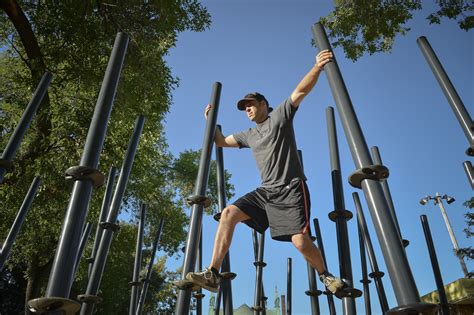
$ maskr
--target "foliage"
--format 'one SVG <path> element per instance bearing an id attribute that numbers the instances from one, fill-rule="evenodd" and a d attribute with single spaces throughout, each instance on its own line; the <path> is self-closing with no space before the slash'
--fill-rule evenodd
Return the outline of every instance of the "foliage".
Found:
<path id="1" fill-rule="evenodd" d="M 341 46 L 344 50 L 347 58 L 355 61 L 367 52 L 371 55 L 378 52 L 390 52 L 397 35 L 406 35 L 410 28 L 406 25 L 413 18 L 413 12 L 422 9 L 424 2 L 420 0 L 401 1 L 383 0 L 352 1 L 348 0 L 335 0 L 335 9 L 328 16 L 320 18 L 320 22 L 329 29 L 329 36 L 333 41 L 334 47 Z M 474 10 L 474 3 L 470 1 L 448 0 L 449 1 L 436 0 L 439 10 L 429 15 L 427 19 L 430 24 L 439 24 L 442 18 L 456 19 L 460 28 L 466 31 L 474 27 L 474 16 L 468 14 Z"/>
<path id="2" fill-rule="evenodd" d="M 54 78 L 46 96 L 15 157 L 15 171 L 8 174 L 0 188 L 0 206 L 2 213 L 0 224 L 0 240 L 5 237 L 34 176 L 41 176 L 42 183 L 13 249 L 8 267 L 11 271 L 20 266 L 31 290 L 27 292 L 27 299 L 43 295 L 73 184 L 64 180 L 63 173 L 69 167 L 79 164 L 94 108 L 115 35 L 119 31 L 128 33 L 130 40 L 98 168 L 106 174 L 112 165 L 120 167 L 136 117 L 140 114 L 147 116 L 122 208 L 132 219 L 140 201 L 148 205 L 148 226 L 153 231 L 162 217 L 166 220 L 159 249 L 173 255 L 184 240 L 187 221 L 183 201 L 195 179 L 191 177 L 198 165 L 190 150 L 176 159 L 169 151 L 164 133 L 163 119 L 172 104 L 171 94 L 178 84 L 178 79 L 173 76 L 164 59 L 170 48 L 176 45 L 177 34 L 184 31 L 203 31 L 210 25 L 210 15 L 197 0 L 103 1 L 34 1 L 0 0 L 0 7 L 4 11 L 0 16 L 0 78 L 0 147 L 4 147 L 18 122 L 40 78 L 46 70 L 52 73 Z M 131 253 L 115 242 L 109 258 L 112 267 L 107 267 L 111 274 L 103 277 L 103 294 L 118 287 L 115 282 L 108 282 L 107 276 L 123 282 L 132 274 L 114 266 L 119 262 L 124 263 L 129 261 Z M 88 221 L 97 222 L 104 187 L 94 190 L 89 207 Z M 117 237 L 125 243 L 130 242 L 134 236 L 126 226 Z M 121 297 L 117 302 L 125 304 L 120 293 L 110 291 L 115 297 Z M 215 187 L 215 178 L 211 177 L 210 187 Z"/>
<path id="3" fill-rule="evenodd" d="M 463 205 L 469 209 L 469 210 L 465 215 L 467 226 L 464 230 L 465 233 L 467 238 L 474 236 L 474 230 L 473 232 L 472 228 L 474 225 L 474 212 L 472 212 L 472 209 L 474 209 L 474 197 L 470 198 L 472 199 L 466 201 Z M 474 260 L 474 249 L 470 246 L 466 248 L 462 248 L 458 250 L 457 255 L 462 257 L 466 257 L 470 260 Z"/>

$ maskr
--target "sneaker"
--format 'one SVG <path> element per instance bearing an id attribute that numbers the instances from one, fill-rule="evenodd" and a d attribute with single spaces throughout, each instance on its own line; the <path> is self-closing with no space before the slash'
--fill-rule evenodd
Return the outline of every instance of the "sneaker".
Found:
<path id="1" fill-rule="evenodd" d="M 334 294 L 345 285 L 341 279 L 334 276 L 330 273 L 329 272 L 325 272 L 325 273 L 320 275 L 319 277 L 321 281 L 330 292 Z"/>
<path id="2" fill-rule="evenodd" d="M 220 275 L 216 272 L 211 269 L 211 266 L 201 271 L 197 272 L 190 272 L 186 275 L 186 279 L 198 285 L 203 288 L 208 290 L 212 292 L 217 292 L 219 287 L 220 281 Z"/>

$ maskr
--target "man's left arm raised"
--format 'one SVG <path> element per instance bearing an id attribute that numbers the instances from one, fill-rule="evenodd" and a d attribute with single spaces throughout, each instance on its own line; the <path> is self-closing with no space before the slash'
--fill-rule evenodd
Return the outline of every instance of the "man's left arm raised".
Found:
<path id="1" fill-rule="evenodd" d="M 291 96 L 291 102 L 293 107 L 297 108 L 306 96 L 313 88 L 318 80 L 319 76 L 323 69 L 324 65 L 331 61 L 332 61 L 333 55 L 329 50 L 322 50 L 316 57 L 316 63 L 296 87 Z"/>

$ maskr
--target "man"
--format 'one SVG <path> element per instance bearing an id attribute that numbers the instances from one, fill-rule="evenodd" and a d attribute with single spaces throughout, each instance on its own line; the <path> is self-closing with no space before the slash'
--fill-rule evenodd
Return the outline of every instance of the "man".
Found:
<path id="1" fill-rule="evenodd" d="M 220 220 L 216 234 L 212 258 L 210 266 L 202 271 L 188 273 L 185 278 L 204 288 L 214 292 L 218 290 L 220 282 L 219 270 L 225 255 L 229 249 L 236 224 L 242 222 L 262 233 L 270 226 L 271 238 L 281 241 L 291 241 L 297 249 L 318 273 L 321 280 L 332 294 L 343 287 L 343 282 L 328 272 L 324 264 L 320 251 L 313 243 L 309 235 L 310 209 L 310 200 L 306 180 L 297 150 L 293 127 L 293 118 L 304 97 L 312 90 L 325 64 L 332 60 L 332 53 L 325 49 L 316 56 L 316 63 L 297 86 L 289 98 L 281 104 L 269 115 L 272 110 L 264 96 L 259 93 L 250 93 L 237 103 L 237 108 L 245 112 L 250 120 L 256 123 L 256 127 L 226 137 L 216 129 L 215 142 L 218 147 L 228 147 L 251 148 L 261 175 L 262 183 L 260 187 L 240 198 L 235 202 L 222 210 Z M 204 111 L 206 119 L 211 108 L 209 104 Z"/>

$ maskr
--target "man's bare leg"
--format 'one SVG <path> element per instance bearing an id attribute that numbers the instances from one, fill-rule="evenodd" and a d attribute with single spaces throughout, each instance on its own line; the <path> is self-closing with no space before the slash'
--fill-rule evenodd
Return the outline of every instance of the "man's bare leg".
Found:
<path id="1" fill-rule="evenodd" d="M 230 205 L 221 212 L 221 216 L 215 238 L 212 258 L 210 266 L 216 269 L 216 270 L 220 270 L 221 265 L 224 258 L 231 244 L 233 234 L 236 224 L 243 221 L 250 219 L 251 218 L 247 215 L 237 207 L 233 205 Z"/>
<path id="2" fill-rule="evenodd" d="M 315 269 L 316 269 L 319 274 L 323 274 L 326 270 L 326 266 L 324 265 L 324 261 L 320 250 L 315 246 L 308 233 L 303 234 L 296 234 L 292 236 L 291 240 L 294 245 L 297 249 L 304 257 L 309 264 Z"/>

